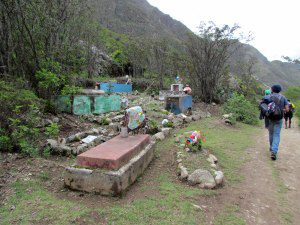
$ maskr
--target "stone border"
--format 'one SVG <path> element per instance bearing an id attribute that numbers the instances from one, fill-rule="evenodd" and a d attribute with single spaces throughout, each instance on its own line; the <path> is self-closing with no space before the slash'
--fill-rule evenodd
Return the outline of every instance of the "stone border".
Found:
<path id="1" fill-rule="evenodd" d="M 224 173 L 219 170 L 215 170 L 219 167 L 217 165 L 218 161 L 217 157 L 212 154 L 209 154 L 207 161 L 211 163 L 212 170 L 214 171 L 214 175 L 211 174 L 208 170 L 198 169 L 197 169 L 191 173 L 189 173 L 187 168 L 184 166 L 182 162 L 183 162 L 182 158 L 183 154 L 181 151 L 177 151 L 176 160 L 178 164 L 177 169 L 178 167 L 178 176 L 181 181 L 186 182 L 190 185 L 192 186 L 197 185 L 201 188 L 206 189 L 213 189 L 217 187 L 222 185 L 224 182 Z"/>

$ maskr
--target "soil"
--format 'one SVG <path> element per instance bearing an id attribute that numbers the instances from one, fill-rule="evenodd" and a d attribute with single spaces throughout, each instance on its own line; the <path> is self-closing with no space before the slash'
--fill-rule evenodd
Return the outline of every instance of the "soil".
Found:
<path id="1" fill-rule="evenodd" d="M 213 219 L 220 211 L 223 205 L 235 205 L 239 207 L 241 216 L 246 220 L 247 224 L 251 225 L 270 224 L 274 225 L 281 224 L 288 224 L 281 217 L 283 213 L 292 212 L 292 224 L 299 224 L 300 218 L 300 181 L 299 177 L 300 171 L 300 150 L 299 152 L 300 131 L 296 124 L 290 129 L 282 129 L 280 148 L 277 161 L 271 161 L 268 140 L 268 131 L 264 129 L 262 138 L 257 138 L 257 145 L 247 150 L 247 154 L 250 156 L 250 160 L 245 164 L 241 171 L 245 178 L 243 182 L 233 187 L 229 187 L 222 189 L 214 201 L 208 202 L 207 221 L 213 221 Z M 280 194 L 280 189 L 279 184 L 282 182 L 287 191 Z M 279 177 L 273 175 L 274 170 L 279 173 Z"/>
<path id="2" fill-rule="evenodd" d="M 300 138 L 300 131 L 297 127 L 290 129 L 283 129 L 279 156 L 278 161 L 272 162 L 268 150 L 268 135 L 267 130 L 262 130 L 263 138 L 258 138 L 255 146 L 247 150 L 247 154 L 250 158 L 240 172 L 246 177 L 241 183 L 233 186 L 226 185 L 222 188 L 218 190 L 218 194 L 213 197 L 202 197 L 195 199 L 199 205 L 205 209 L 207 224 L 212 224 L 213 219 L 229 204 L 238 206 L 242 217 L 246 220 L 247 224 L 282 224 L 281 215 L 282 211 L 288 210 L 292 211 L 294 224 L 300 221 L 300 181 L 299 177 L 300 171 L 300 153 L 298 145 Z M 139 199 L 158 194 L 157 189 L 156 179 L 162 171 L 166 171 L 172 175 L 172 180 L 177 183 L 181 183 L 176 176 L 176 159 L 174 151 L 162 151 L 160 157 L 154 160 L 144 174 L 129 190 L 123 198 L 113 198 L 78 192 L 69 191 L 64 188 L 63 183 L 63 177 L 64 166 L 71 165 L 75 160 L 71 158 L 59 157 L 53 157 L 47 160 L 38 158 L 34 159 L 23 158 L 16 154 L 3 154 L 0 158 L 0 205 L 12 192 L 9 185 L 17 179 L 28 177 L 38 177 L 42 171 L 50 171 L 49 180 L 45 183 L 45 187 L 60 198 L 75 202 L 80 202 L 91 208 L 98 205 L 127 204 Z M 272 173 L 274 169 L 279 171 L 279 176 L 281 180 L 287 188 L 287 192 L 283 194 L 288 203 L 283 206 L 278 193 L 278 182 Z M 143 190 L 144 186 L 152 187 L 154 188 Z"/>

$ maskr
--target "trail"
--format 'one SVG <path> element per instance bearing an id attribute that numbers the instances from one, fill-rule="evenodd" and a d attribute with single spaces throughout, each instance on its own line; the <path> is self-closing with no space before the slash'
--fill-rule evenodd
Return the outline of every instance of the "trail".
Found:
<path id="1" fill-rule="evenodd" d="M 240 198 L 239 205 L 242 213 L 248 224 L 300 224 L 300 150 L 299 146 L 300 142 L 300 129 L 294 125 L 292 129 L 282 129 L 280 148 L 277 161 L 271 161 L 268 149 L 268 130 L 263 130 L 263 138 L 258 138 L 255 148 L 247 149 L 251 159 L 246 164 L 242 171 L 245 175 L 245 181 L 234 191 L 235 198 Z"/>

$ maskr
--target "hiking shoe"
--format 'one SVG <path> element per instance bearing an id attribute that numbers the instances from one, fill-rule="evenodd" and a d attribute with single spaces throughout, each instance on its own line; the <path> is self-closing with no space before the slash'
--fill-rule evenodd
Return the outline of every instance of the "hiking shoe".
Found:
<path id="1" fill-rule="evenodd" d="M 275 161 L 277 159 L 277 155 L 274 153 L 271 154 L 271 159 Z"/>

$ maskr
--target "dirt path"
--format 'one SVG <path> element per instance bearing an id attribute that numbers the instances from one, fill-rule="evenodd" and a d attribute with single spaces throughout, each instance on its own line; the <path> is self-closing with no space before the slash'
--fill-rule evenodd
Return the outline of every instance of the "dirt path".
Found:
<path id="1" fill-rule="evenodd" d="M 268 151 L 268 131 L 264 130 L 262 139 L 257 139 L 257 143 L 254 148 L 248 149 L 248 153 L 251 159 L 246 164 L 242 172 L 246 175 L 243 183 L 233 190 L 232 196 L 240 207 L 242 213 L 248 224 L 300 224 L 300 169 L 300 130 L 295 126 L 291 129 L 283 129 L 282 132 L 279 156 L 277 161 L 273 162 L 270 159 L 270 155 Z"/>
<path id="2" fill-rule="evenodd" d="M 283 181 L 283 183 L 287 189 L 286 197 L 288 202 L 289 209 L 292 213 L 294 218 L 293 217 L 294 224 L 300 224 L 300 145 L 300 130 L 297 126 L 292 126 L 295 128 L 287 129 L 283 129 L 282 134 L 282 142 L 281 147 L 280 156 L 279 160 L 275 164 L 276 169 L 279 171 L 280 177 Z"/>

